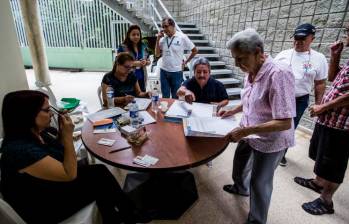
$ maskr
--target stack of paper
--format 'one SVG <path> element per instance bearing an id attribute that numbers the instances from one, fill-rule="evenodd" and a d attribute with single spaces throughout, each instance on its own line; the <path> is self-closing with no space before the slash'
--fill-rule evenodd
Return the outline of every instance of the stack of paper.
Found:
<path id="1" fill-rule="evenodd" d="M 93 134 L 94 132 L 94 134 L 109 133 L 117 132 L 117 127 L 113 121 L 112 123 L 96 126 L 94 126 Z"/>
<path id="2" fill-rule="evenodd" d="M 184 132 L 185 136 L 209 137 L 223 137 L 229 133 L 232 130 L 237 127 L 239 127 L 239 123 L 234 117 L 226 118 L 223 119 L 219 117 L 205 117 L 207 118 L 199 117 L 191 117 L 183 119 L 183 124 Z"/>
<path id="3" fill-rule="evenodd" d="M 100 121 L 101 120 L 107 118 L 109 118 L 117 116 L 126 112 L 126 111 L 121 108 L 117 107 L 115 107 L 110 109 L 104 110 L 102 110 L 92 114 L 88 115 L 87 118 L 92 122 Z"/>

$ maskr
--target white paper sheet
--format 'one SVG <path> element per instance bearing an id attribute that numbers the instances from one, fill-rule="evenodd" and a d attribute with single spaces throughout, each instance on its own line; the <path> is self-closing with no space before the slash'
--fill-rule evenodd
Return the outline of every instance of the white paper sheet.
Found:
<path id="1" fill-rule="evenodd" d="M 187 103 L 184 101 L 180 101 L 176 100 L 170 107 L 168 111 L 167 111 L 165 115 L 169 117 L 187 118 L 188 117 L 212 117 L 214 105 L 210 104 L 196 103 L 195 102 L 191 104 Z"/>
<path id="2" fill-rule="evenodd" d="M 139 115 L 142 119 L 143 118 L 142 126 L 143 125 L 148 125 L 146 124 L 156 123 L 156 120 L 146 111 L 139 111 Z"/>
<path id="3" fill-rule="evenodd" d="M 110 118 L 124 113 L 127 112 L 121 108 L 117 107 L 115 107 L 110 109 L 104 110 L 102 110 L 92 114 L 88 115 L 87 117 L 91 122 L 95 122 L 106 118 Z"/>
<path id="4" fill-rule="evenodd" d="M 139 110 L 146 110 L 151 103 L 151 99 L 145 98 L 134 98 L 139 108 Z M 125 105 L 125 109 L 129 110 L 128 109 L 130 104 L 129 103 L 126 107 Z"/>
<path id="5" fill-rule="evenodd" d="M 212 137 L 222 136 L 220 137 L 222 137 L 226 135 L 232 130 L 237 127 L 239 127 L 239 122 L 233 117 L 222 119 L 219 117 L 204 118 L 196 117 L 191 117 L 186 119 L 186 126 L 183 126 L 188 129 L 184 131 L 190 136 L 191 135 L 200 136 L 200 133 L 204 134 L 201 136 L 207 136 L 212 135 Z"/>

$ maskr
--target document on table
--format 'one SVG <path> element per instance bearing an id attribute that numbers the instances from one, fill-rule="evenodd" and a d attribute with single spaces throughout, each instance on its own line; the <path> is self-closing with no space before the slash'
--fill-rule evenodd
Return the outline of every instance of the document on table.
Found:
<path id="1" fill-rule="evenodd" d="M 170 107 L 168 111 L 166 112 L 165 116 L 170 117 L 184 118 L 191 117 L 212 117 L 214 105 L 210 104 L 198 103 L 193 102 L 195 103 L 190 104 L 184 101 L 180 101 L 176 100 Z"/>
<path id="2" fill-rule="evenodd" d="M 146 111 L 139 111 L 139 117 L 143 119 L 142 124 L 143 125 L 151 124 L 152 123 L 156 123 L 156 120 Z"/>
<path id="3" fill-rule="evenodd" d="M 126 111 L 121 108 L 117 107 L 114 107 L 114 108 L 103 110 L 97 112 L 89 115 L 87 117 L 91 122 L 95 122 L 103 119 L 108 118 L 114 117 L 122 114 L 126 112 Z"/>
<path id="4" fill-rule="evenodd" d="M 135 101 L 139 108 L 139 110 L 146 110 L 151 103 L 151 99 L 147 98 L 134 98 Z M 130 104 L 126 106 L 125 109 L 129 110 L 128 109 Z"/>
<path id="5" fill-rule="evenodd" d="M 232 130 L 237 127 L 239 127 L 239 121 L 238 121 L 233 117 L 222 119 L 219 117 L 208 117 L 204 118 L 198 117 L 191 117 L 189 118 L 183 119 L 183 124 L 184 132 L 185 136 L 211 137 L 223 137 L 229 133 Z"/>

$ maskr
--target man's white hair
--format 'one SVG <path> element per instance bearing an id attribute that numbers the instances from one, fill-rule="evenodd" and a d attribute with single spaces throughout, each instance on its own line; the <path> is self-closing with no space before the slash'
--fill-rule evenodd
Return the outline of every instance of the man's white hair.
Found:
<path id="1" fill-rule="evenodd" d="M 254 29 L 250 28 L 248 28 L 233 35 L 233 37 L 227 42 L 226 47 L 231 50 L 236 49 L 241 51 L 242 52 L 255 53 L 257 48 L 261 49 L 262 54 L 264 51 L 264 45 L 263 41 L 261 37 Z"/>

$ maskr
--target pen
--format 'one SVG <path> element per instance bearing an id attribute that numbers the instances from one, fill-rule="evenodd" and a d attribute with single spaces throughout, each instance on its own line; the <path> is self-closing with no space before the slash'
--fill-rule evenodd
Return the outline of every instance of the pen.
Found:
<path id="1" fill-rule="evenodd" d="M 131 146 L 127 146 L 125 147 L 113 150 L 112 150 L 108 153 L 113 153 L 117 152 L 131 148 Z"/>
<path id="2" fill-rule="evenodd" d="M 50 108 L 53 109 L 50 111 L 52 111 L 58 115 L 62 114 L 61 113 L 59 110 L 51 105 L 50 104 Z"/>

